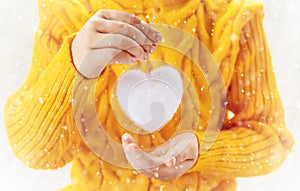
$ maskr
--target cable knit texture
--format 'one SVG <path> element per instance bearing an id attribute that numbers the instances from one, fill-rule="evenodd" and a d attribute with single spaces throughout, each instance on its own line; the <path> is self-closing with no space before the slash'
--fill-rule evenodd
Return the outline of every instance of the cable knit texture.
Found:
<path id="1" fill-rule="evenodd" d="M 10 144 L 16 156 L 29 167 L 39 169 L 56 169 L 72 161 L 72 182 L 64 191 L 101 191 L 148 190 L 171 190 L 224 191 L 235 190 L 236 185 L 235 178 L 261 175 L 271 172 L 280 166 L 293 146 L 293 138 L 285 126 L 283 109 L 276 85 L 272 67 L 270 54 L 263 27 L 263 4 L 256 0 L 180 0 L 175 3 L 165 0 L 161 1 L 149 0 L 140 1 L 94 0 L 39 0 L 39 25 L 35 35 L 34 50 L 30 72 L 25 82 L 7 101 L 5 108 L 5 123 Z M 183 29 L 199 38 L 211 52 L 220 68 L 227 91 L 227 114 L 222 130 L 211 148 L 200 156 L 194 167 L 181 177 L 169 182 L 162 182 L 137 173 L 133 170 L 119 168 L 102 161 L 85 145 L 75 125 L 72 109 L 72 94 L 76 70 L 72 62 L 70 47 L 72 40 L 85 22 L 99 9 L 113 9 L 134 13 L 142 19 L 148 21 L 154 13 L 158 14 L 155 22 L 175 26 Z M 151 58 L 165 60 L 182 70 L 191 80 L 197 91 L 201 105 L 200 111 L 198 128 L 195 132 L 201 144 L 210 116 L 210 97 L 209 88 L 202 73 L 185 57 L 167 48 L 159 47 Z M 108 66 L 100 76 L 96 92 L 98 117 L 105 125 L 109 134 L 119 142 L 124 131 L 115 118 L 111 106 L 110 99 L 113 83 L 129 66 L 120 64 Z M 161 131 L 133 138 L 146 148 L 159 144 L 170 137 L 174 128 L 178 122 L 175 117 Z M 182 120 L 190 121 L 184 115 Z"/>

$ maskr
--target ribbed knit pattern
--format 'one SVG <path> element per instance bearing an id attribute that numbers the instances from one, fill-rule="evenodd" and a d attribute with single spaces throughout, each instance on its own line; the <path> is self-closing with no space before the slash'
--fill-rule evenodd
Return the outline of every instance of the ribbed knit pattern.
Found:
<path id="1" fill-rule="evenodd" d="M 176 3 L 170 3 L 166 0 L 153 2 L 149 0 L 143 2 L 108 0 L 39 0 L 39 10 L 40 22 L 35 37 L 34 50 L 30 72 L 25 82 L 8 100 L 5 107 L 5 123 L 10 144 L 16 156 L 25 164 L 32 168 L 41 169 L 56 169 L 72 161 L 73 165 L 71 175 L 73 183 L 62 190 L 67 191 L 116 191 L 133 190 L 142 191 L 171 190 L 224 191 L 235 190 L 236 185 L 235 177 L 242 177 L 262 175 L 271 172 L 280 166 L 293 146 L 293 138 L 285 126 L 283 109 L 276 85 L 270 54 L 263 27 L 263 7 L 261 2 L 252 0 L 234 0 L 230 1 L 212 0 L 180 0 Z M 113 166 L 104 162 L 89 150 L 80 136 L 75 124 L 72 107 L 72 96 L 76 71 L 72 59 L 70 47 L 73 39 L 84 23 L 99 9 L 115 9 L 132 13 L 149 22 L 149 16 L 158 13 L 155 22 L 179 27 L 198 37 L 212 53 L 220 68 L 227 91 L 227 115 L 222 130 L 210 149 L 200 156 L 195 166 L 180 178 L 167 182 L 149 178 L 134 171 Z M 158 47 L 152 58 L 165 60 L 182 70 L 191 80 L 192 85 L 196 87 L 201 114 L 194 113 L 199 119 L 196 135 L 201 143 L 210 118 L 211 101 L 209 87 L 203 75 L 192 62 L 182 55 L 165 47 Z M 112 64 L 105 69 L 99 79 L 95 93 L 98 116 L 107 131 L 115 140 L 120 141 L 122 135 L 125 131 L 116 120 L 111 107 L 112 86 L 117 79 L 129 66 Z M 133 138 L 146 148 L 158 145 L 171 136 L 179 122 L 177 112 L 175 116 L 161 131 Z M 189 123 L 191 115 L 182 115 L 182 122 Z M 196 50 L 190 50 L 192 54 L 197 54 Z M 160 8 L 152 8 L 157 4 Z"/>

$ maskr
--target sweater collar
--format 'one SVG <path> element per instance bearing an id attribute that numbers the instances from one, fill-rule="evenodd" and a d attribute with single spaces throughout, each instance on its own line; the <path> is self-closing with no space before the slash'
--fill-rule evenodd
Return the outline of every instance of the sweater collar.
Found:
<path id="1" fill-rule="evenodd" d="M 179 9 L 191 0 L 129 0 L 125 1 L 113 0 L 113 1 L 117 2 L 123 6 L 121 7 L 127 7 L 136 10 L 138 13 L 141 8 L 144 12 L 145 9 L 151 10 L 152 9 L 159 10 L 164 12 L 174 10 Z"/>

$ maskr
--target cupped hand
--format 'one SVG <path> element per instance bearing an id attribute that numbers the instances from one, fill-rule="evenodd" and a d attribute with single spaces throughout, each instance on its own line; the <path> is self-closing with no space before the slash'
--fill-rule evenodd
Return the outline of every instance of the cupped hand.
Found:
<path id="1" fill-rule="evenodd" d="M 114 10 L 100 10 L 89 19 L 77 34 L 72 43 L 72 56 L 74 64 L 78 71 L 87 78 L 95 78 L 99 76 L 101 72 L 108 64 L 115 63 L 120 63 L 129 64 L 134 62 L 137 60 L 143 61 L 147 58 L 148 54 L 154 52 L 156 47 L 156 43 L 160 42 L 162 38 L 161 34 L 153 27 L 149 24 L 143 21 L 136 16 L 128 13 Z"/>
<path id="2" fill-rule="evenodd" d="M 125 133 L 122 137 L 122 143 L 125 154 L 128 161 L 136 171 L 145 175 L 149 177 L 155 178 L 164 181 L 169 181 L 182 175 L 190 169 L 194 165 L 198 158 L 198 142 L 196 136 L 192 133 L 183 133 L 176 136 L 164 144 L 149 153 L 142 150 L 134 141 L 131 135 Z"/>

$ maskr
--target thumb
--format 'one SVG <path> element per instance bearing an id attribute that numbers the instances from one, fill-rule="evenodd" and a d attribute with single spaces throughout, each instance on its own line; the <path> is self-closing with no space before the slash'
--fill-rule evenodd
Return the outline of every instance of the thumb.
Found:
<path id="1" fill-rule="evenodd" d="M 134 143 L 134 140 L 130 134 L 126 133 L 122 135 L 122 142 L 123 146 L 126 146 L 132 143 Z"/>
<path id="2" fill-rule="evenodd" d="M 170 162 L 173 162 L 173 166 L 175 162 L 175 166 L 176 165 L 183 163 L 183 162 L 188 160 L 191 161 L 197 160 L 199 151 L 198 140 L 194 134 L 190 133 L 185 133 L 180 135 L 180 140 L 178 135 L 177 138 L 176 136 L 177 140 L 173 146 L 173 148 L 171 152 L 174 154 L 174 160 L 168 161 L 167 166 L 170 166 Z"/>

